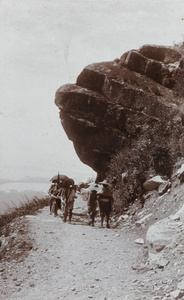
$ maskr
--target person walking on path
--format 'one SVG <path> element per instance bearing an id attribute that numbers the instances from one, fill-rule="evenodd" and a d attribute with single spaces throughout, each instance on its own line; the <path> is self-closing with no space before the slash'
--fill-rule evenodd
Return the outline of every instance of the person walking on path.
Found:
<path id="1" fill-rule="evenodd" d="M 50 197 L 50 214 L 52 214 L 52 210 L 53 200 L 53 196 L 55 192 L 56 186 L 56 184 L 52 184 L 48 192 L 48 193 Z"/>
<path id="2" fill-rule="evenodd" d="M 103 227 L 104 216 L 105 217 L 106 215 L 106 227 L 109 228 L 110 228 L 109 224 L 109 220 L 110 214 L 112 210 L 113 202 L 113 198 L 112 193 L 109 188 L 109 185 L 105 179 L 104 181 L 99 184 L 101 184 L 103 185 L 102 189 L 100 189 L 97 193 L 97 198 L 99 205 L 101 220 L 101 227 Z"/>
<path id="3" fill-rule="evenodd" d="M 50 188 L 48 193 L 49 193 L 50 197 L 51 195 L 50 202 L 50 213 L 51 215 L 54 211 L 54 216 L 57 216 L 57 213 L 58 209 L 61 209 L 61 189 L 59 189 L 57 184 L 53 184 Z"/>
<path id="4" fill-rule="evenodd" d="M 89 193 L 87 205 L 88 207 L 88 213 L 90 218 L 89 225 L 90 225 L 94 226 L 95 218 L 97 210 L 97 191 L 95 190 L 91 190 L 91 192 Z"/>
<path id="5" fill-rule="evenodd" d="M 63 221 L 66 222 L 68 214 L 69 212 L 69 223 L 71 223 L 72 214 L 74 203 L 76 196 L 75 197 L 76 189 L 74 185 L 70 185 L 68 189 L 65 190 L 64 201 L 63 210 L 64 208 Z"/>
<path id="6" fill-rule="evenodd" d="M 59 182 L 52 184 L 48 192 L 48 194 L 49 194 L 51 198 L 50 199 L 50 214 L 54 213 L 54 216 L 57 216 L 58 214 L 58 209 L 61 209 L 61 196 L 63 188 L 63 184 L 62 182 Z"/>

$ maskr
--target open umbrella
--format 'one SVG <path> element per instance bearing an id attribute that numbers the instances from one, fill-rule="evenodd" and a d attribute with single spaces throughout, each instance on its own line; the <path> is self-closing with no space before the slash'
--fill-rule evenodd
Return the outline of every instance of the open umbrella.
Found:
<path id="1" fill-rule="evenodd" d="M 69 177 L 66 181 L 72 185 L 74 185 L 74 180 L 70 178 Z"/>
<path id="2" fill-rule="evenodd" d="M 56 183 L 59 181 L 57 180 L 62 181 L 67 181 L 69 178 L 65 175 L 57 174 L 59 175 L 56 175 L 49 180 L 52 181 L 54 183 L 55 182 Z"/>

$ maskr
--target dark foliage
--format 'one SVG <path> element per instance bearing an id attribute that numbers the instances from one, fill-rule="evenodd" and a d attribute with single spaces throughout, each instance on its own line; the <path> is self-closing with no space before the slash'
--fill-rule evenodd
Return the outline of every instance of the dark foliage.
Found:
<path id="1" fill-rule="evenodd" d="M 116 213 L 122 213 L 124 208 L 137 199 L 139 199 L 143 206 L 144 203 L 143 196 L 144 193 L 143 184 L 149 176 L 150 174 L 153 176 L 158 174 L 167 178 L 171 176 L 174 164 L 180 155 L 179 139 L 181 132 L 181 125 L 176 121 L 169 121 L 163 117 L 162 121 L 155 122 L 152 126 L 146 128 L 137 139 L 130 139 L 124 148 L 112 158 L 108 168 L 107 176 L 114 186 L 113 195 L 114 193 L 115 204 L 114 208 Z"/>

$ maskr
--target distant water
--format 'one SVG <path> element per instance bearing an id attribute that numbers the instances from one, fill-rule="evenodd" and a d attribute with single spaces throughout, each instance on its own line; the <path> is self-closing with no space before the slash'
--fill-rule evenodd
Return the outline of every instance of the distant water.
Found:
<path id="1" fill-rule="evenodd" d="M 50 187 L 51 183 L 42 183 L 22 182 L 14 182 L 10 183 L 0 184 L 0 214 L 13 207 L 18 206 L 22 203 L 28 200 L 31 200 L 34 196 L 39 197 L 48 196 L 48 191 Z"/>

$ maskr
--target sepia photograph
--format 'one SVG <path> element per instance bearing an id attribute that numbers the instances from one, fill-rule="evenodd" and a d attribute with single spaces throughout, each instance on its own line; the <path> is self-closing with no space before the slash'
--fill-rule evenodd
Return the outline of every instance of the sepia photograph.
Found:
<path id="1" fill-rule="evenodd" d="M 0 0 L 0 150 L 0 300 L 173 300 L 184 299 L 184 0 Z"/>

